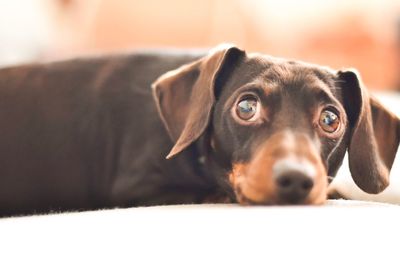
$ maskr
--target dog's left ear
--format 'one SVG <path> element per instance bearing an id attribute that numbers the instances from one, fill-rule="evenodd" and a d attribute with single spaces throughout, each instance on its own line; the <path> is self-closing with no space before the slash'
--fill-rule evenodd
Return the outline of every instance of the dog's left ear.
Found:
<path id="1" fill-rule="evenodd" d="M 170 158 L 183 150 L 200 137 L 206 129 L 210 120 L 211 111 L 215 101 L 215 90 L 220 78 L 231 68 L 237 58 L 244 54 L 244 51 L 230 45 L 221 45 L 212 51 L 206 56 L 192 63 L 166 73 L 157 79 L 152 85 L 154 97 L 162 120 L 170 136 L 175 143 L 167 158 Z"/>
<path id="2" fill-rule="evenodd" d="M 348 151 L 349 163 L 350 172 L 356 184 L 363 190 L 368 193 L 378 193 L 384 190 L 389 184 L 389 173 L 395 158 L 400 138 L 400 122 L 399 118 L 382 106 L 376 99 L 371 96 L 363 85 L 357 72 L 353 70 L 338 71 L 338 76 L 342 91 L 345 107 L 348 117 L 351 134 Z"/>

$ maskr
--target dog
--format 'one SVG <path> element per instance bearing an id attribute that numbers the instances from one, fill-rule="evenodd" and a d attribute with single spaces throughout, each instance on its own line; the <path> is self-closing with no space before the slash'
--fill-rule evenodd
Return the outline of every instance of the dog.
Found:
<path id="1" fill-rule="evenodd" d="M 347 150 L 351 174 L 356 184 L 366 193 L 380 193 L 389 183 L 389 173 L 398 147 L 400 135 L 400 121 L 367 92 L 356 70 L 335 70 L 325 67 L 253 53 L 248 53 L 233 45 L 221 45 L 208 53 L 174 52 L 148 52 L 9 67 L 0 70 L 0 216 L 73 210 L 89 210 L 98 208 L 217 202 L 235 202 L 252 205 L 323 204 L 327 198 L 327 186 L 338 170 Z"/>

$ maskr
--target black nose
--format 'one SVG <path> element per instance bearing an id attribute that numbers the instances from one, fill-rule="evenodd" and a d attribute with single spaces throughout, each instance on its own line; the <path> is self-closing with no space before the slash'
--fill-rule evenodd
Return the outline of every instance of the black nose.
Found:
<path id="1" fill-rule="evenodd" d="M 276 179 L 277 194 L 281 202 L 291 204 L 298 203 L 304 200 L 308 195 L 313 187 L 314 183 L 311 177 L 302 173 L 298 171 L 289 171 L 279 175 Z"/>

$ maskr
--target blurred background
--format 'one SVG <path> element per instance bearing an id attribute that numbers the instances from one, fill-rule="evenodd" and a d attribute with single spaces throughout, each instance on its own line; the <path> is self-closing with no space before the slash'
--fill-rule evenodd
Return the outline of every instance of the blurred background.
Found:
<path id="1" fill-rule="evenodd" d="M 278 0 L 203 0 L 199 1 L 177 0 L 83 0 L 0 0 L 0 66 L 36 61 L 61 59 L 85 54 L 116 52 L 141 48 L 208 48 L 223 42 L 232 42 L 247 50 L 261 52 L 276 56 L 295 58 L 336 68 L 355 67 L 360 71 L 368 87 L 379 90 L 400 90 L 400 0 L 390 0 Z"/>

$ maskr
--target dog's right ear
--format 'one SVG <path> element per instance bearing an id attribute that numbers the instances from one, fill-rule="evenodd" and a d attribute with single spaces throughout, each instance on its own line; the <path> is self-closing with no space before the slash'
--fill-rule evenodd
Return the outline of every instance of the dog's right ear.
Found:
<path id="1" fill-rule="evenodd" d="M 154 97 L 162 120 L 170 136 L 175 143 L 167 158 L 174 156 L 186 148 L 201 136 L 208 126 L 210 119 L 211 111 L 215 101 L 215 87 L 219 77 L 230 69 L 238 58 L 245 53 L 236 47 L 224 45 L 218 47 L 210 52 L 210 54 L 192 63 L 166 73 L 157 79 L 152 85 Z"/>
<path id="2" fill-rule="evenodd" d="M 348 150 L 349 166 L 351 174 L 356 184 L 363 190 L 368 193 L 378 193 L 384 190 L 389 183 L 389 173 L 395 158 L 400 139 L 400 122 L 399 118 L 389 111 L 370 95 L 366 88 L 363 85 L 357 72 L 353 70 L 338 71 L 338 75 L 342 89 L 344 102 L 349 121 L 349 125 L 351 130 L 351 137 Z"/>

